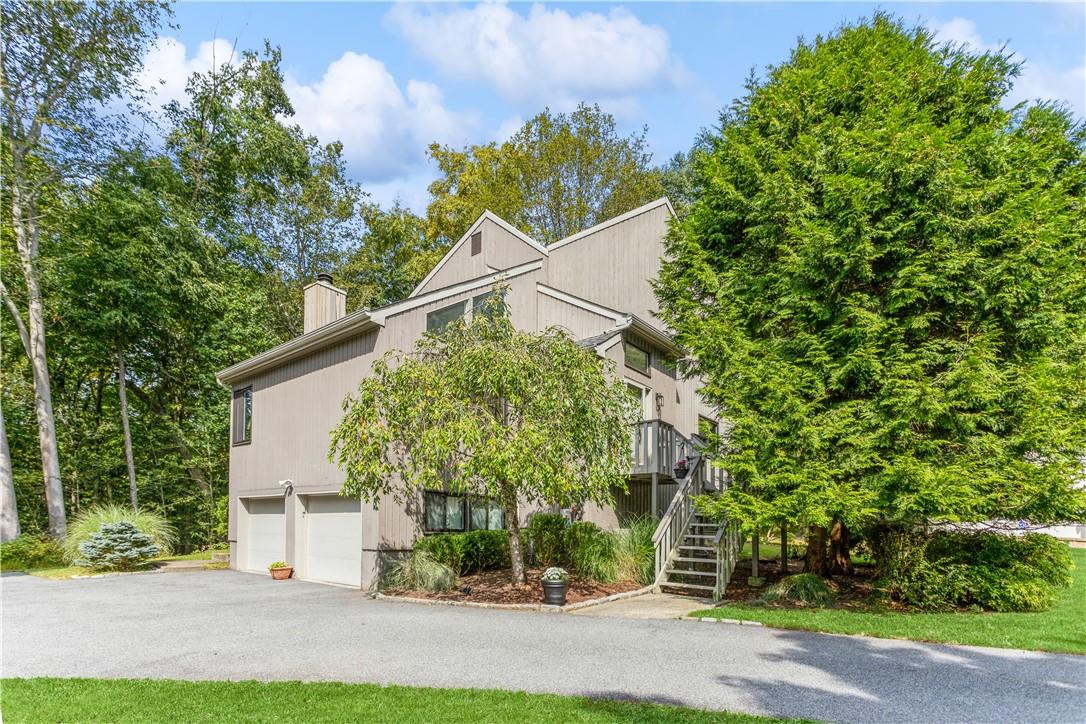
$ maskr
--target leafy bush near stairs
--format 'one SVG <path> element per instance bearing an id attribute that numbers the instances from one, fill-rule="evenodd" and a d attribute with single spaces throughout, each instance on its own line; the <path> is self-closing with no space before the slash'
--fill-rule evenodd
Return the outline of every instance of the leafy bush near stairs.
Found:
<path id="1" fill-rule="evenodd" d="M 482 571 L 502 568 L 510 565 L 507 533 L 502 530 L 478 530 L 465 533 L 449 533 L 429 535 L 416 541 L 413 550 L 425 552 L 435 561 L 447 566 L 458 576 Z"/>
<path id="2" fill-rule="evenodd" d="M 149 535 L 141 532 L 131 522 L 121 521 L 114 523 L 106 523 L 89 539 L 80 544 L 81 557 L 75 560 L 76 565 L 97 570 L 131 570 L 160 553 L 160 548 Z"/>
<path id="3" fill-rule="evenodd" d="M 771 603 L 782 600 L 786 600 L 795 603 L 813 606 L 824 606 L 832 602 L 835 597 L 834 592 L 830 589 L 825 580 L 816 574 L 810 573 L 802 573 L 786 577 L 766 591 L 758 600 L 762 603 Z"/>
<path id="4" fill-rule="evenodd" d="M 28 535 L 22 535 L 16 539 L 0 544 L 0 569 L 5 571 L 26 570 L 41 568 L 58 567 L 65 565 L 65 556 L 60 544 L 54 539 L 48 536 Z"/>
<path id="5" fill-rule="evenodd" d="M 169 554 L 177 539 L 176 531 L 162 514 L 146 509 L 135 512 L 124 506 L 108 504 L 90 507 L 84 510 L 69 524 L 67 535 L 63 542 L 65 556 L 71 562 L 82 556 L 81 545 L 99 532 L 103 525 L 126 522 L 134 526 L 137 530 L 151 538 L 153 543 L 159 547 L 161 554 Z"/>

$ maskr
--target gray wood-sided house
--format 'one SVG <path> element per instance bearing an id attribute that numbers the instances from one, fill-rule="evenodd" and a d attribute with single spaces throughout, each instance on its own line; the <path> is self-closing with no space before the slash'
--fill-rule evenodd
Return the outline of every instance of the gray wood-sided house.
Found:
<path id="1" fill-rule="evenodd" d="M 371 370 L 372 363 L 390 350 L 411 350 L 422 333 L 472 313 L 498 282 L 507 286 L 506 299 L 512 324 L 525 331 L 557 326 L 614 363 L 642 405 L 644 422 L 632 434 L 635 456 L 628 492 L 618 496 L 614 508 L 587 507 L 583 517 L 607 528 L 618 527 L 627 514 L 645 514 L 671 521 L 673 530 L 659 530 L 657 570 L 663 572 L 697 523 L 682 483 L 696 477 L 682 472 L 682 461 L 698 461 L 691 444 L 699 430 L 717 426 L 715 416 L 699 399 L 696 382 L 676 374 L 677 348 L 655 312 L 657 303 L 650 282 L 658 273 L 673 207 L 663 198 L 545 247 L 490 212 L 484 213 L 406 299 L 381 308 L 346 314 L 346 295 L 326 276 L 305 287 L 303 335 L 220 372 L 217 379 L 232 391 L 229 503 L 230 567 L 261 572 L 274 560 L 288 561 L 301 579 L 367 588 L 374 584 L 381 560 L 411 548 L 414 539 L 429 532 L 503 527 L 501 508 L 432 491 L 405 506 L 389 501 L 376 507 L 339 495 L 343 474 L 327 458 L 329 434 L 342 415 L 341 402 Z M 697 487 L 721 483 L 705 464 L 697 476 Z M 525 521 L 533 510 L 521 506 Z"/>

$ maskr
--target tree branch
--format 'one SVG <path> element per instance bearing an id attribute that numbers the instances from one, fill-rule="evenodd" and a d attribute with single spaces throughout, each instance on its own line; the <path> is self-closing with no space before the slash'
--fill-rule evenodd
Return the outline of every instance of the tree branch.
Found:
<path id="1" fill-rule="evenodd" d="M 9 294 L 2 280 L 0 280 L 0 296 L 11 315 L 14 321 L 21 341 L 23 345 L 24 350 L 29 360 L 31 357 L 30 340 L 28 332 L 20 313 Z"/>

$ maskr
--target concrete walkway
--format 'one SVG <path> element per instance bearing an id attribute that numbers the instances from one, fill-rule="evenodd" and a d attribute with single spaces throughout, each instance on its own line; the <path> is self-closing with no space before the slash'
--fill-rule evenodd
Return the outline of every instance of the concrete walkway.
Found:
<path id="1" fill-rule="evenodd" d="M 588 616 L 596 616 L 637 619 L 680 619 L 692 612 L 706 608 L 710 605 L 695 598 L 670 594 L 657 593 L 659 594 L 647 594 L 626 599 L 618 600 L 574 611 L 571 615 Z"/>
<path id="2" fill-rule="evenodd" d="M 705 708 L 852 722 L 935 722 L 1082 721 L 1086 705 L 1086 657 L 802 633 L 736 625 L 446 607 L 374 601 L 357 591 L 227 571 L 207 571 L 176 575 L 152 575 L 61 581 L 6 575 L 2 577 L 2 672 L 5 677 L 32 676 L 361 681 L 441 687 L 498 688 L 610 698 L 633 698 Z"/>

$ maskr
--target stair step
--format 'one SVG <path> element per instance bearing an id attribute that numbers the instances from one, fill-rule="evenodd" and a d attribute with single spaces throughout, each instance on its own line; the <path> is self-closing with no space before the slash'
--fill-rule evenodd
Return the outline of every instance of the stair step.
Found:
<path id="1" fill-rule="evenodd" d="M 669 568 L 665 571 L 670 575 L 686 575 L 710 577 L 716 577 L 716 571 L 702 571 L 682 569 Z"/>
<path id="2" fill-rule="evenodd" d="M 707 591 L 711 592 L 715 591 L 715 587 L 698 584 L 681 583 L 671 582 L 663 582 L 660 586 L 665 587 L 686 589 Z"/>
<path id="3" fill-rule="evenodd" d="M 671 560 L 675 562 L 709 563 L 716 563 L 716 557 L 677 557 Z"/>
<path id="4" fill-rule="evenodd" d="M 712 551 L 714 551 L 717 549 L 713 547 L 704 546 L 686 545 L 681 545 L 677 546 L 678 551 L 679 550 Z"/>
<path id="5" fill-rule="evenodd" d="M 705 539 L 710 540 L 715 539 L 715 535 L 690 534 L 685 534 L 684 538 L 693 539 Z"/>

